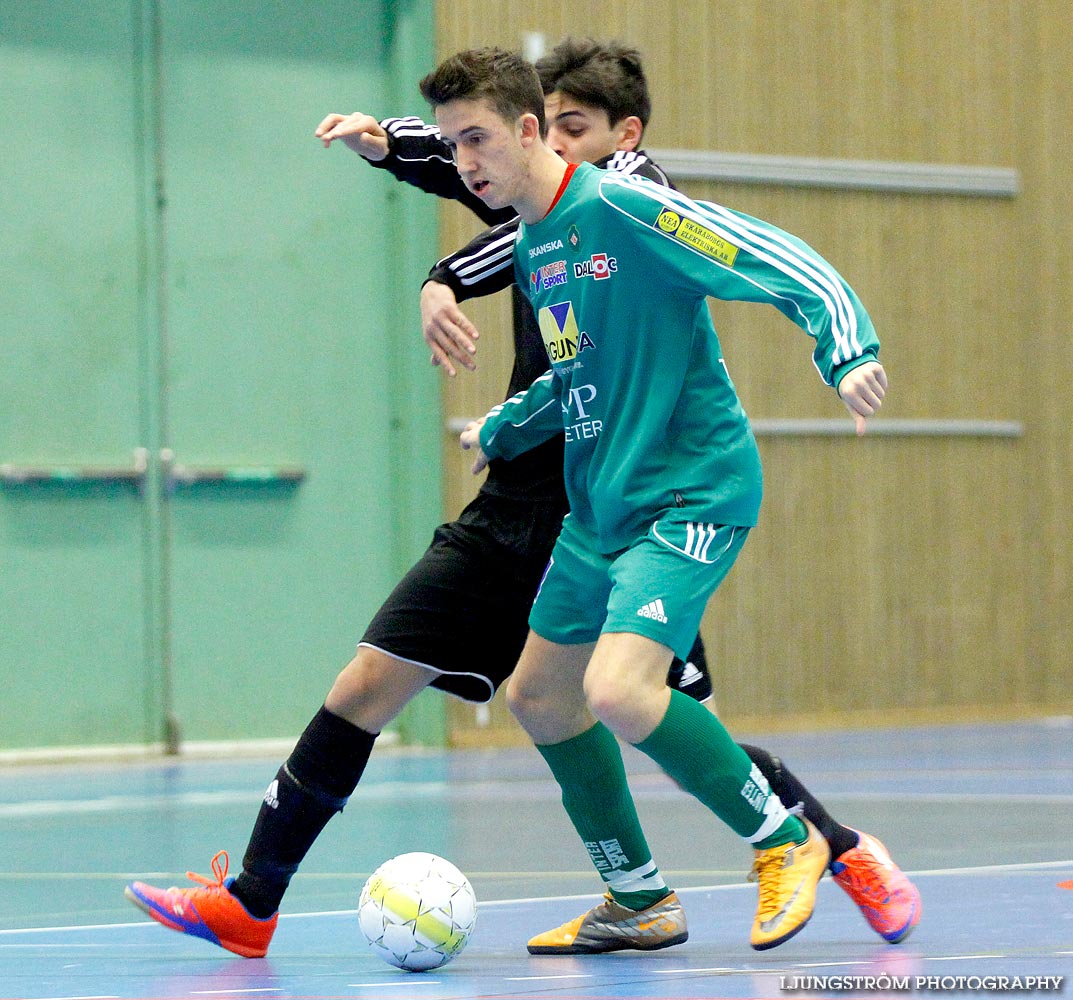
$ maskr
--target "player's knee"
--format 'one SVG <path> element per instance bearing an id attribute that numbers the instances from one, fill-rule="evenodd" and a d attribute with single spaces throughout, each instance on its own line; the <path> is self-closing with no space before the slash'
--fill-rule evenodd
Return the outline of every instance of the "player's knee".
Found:
<path id="1" fill-rule="evenodd" d="M 361 647 L 355 656 L 338 675 L 325 700 L 325 705 L 329 710 L 354 724 L 370 731 L 378 731 L 393 719 L 416 693 L 426 686 L 433 675 L 428 672 L 367 647 Z"/>
<path id="2" fill-rule="evenodd" d="M 523 727 L 527 727 L 527 722 L 534 720 L 542 713 L 542 700 L 538 689 L 520 679 L 516 675 L 512 675 L 507 682 L 505 690 L 505 699 L 508 709 Z"/>
<path id="3" fill-rule="evenodd" d="M 668 693 L 666 685 L 642 672 L 632 672 L 622 669 L 622 664 L 611 660 L 605 660 L 591 664 L 584 678 L 584 690 L 589 712 L 621 738 L 633 743 L 639 742 L 648 736 L 666 712 Z"/>
<path id="4" fill-rule="evenodd" d="M 610 671 L 590 668 L 584 679 L 584 691 L 587 704 L 593 715 L 614 731 L 628 712 L 629 693 Z"/>
<path id="5" fill-rule="evenodd" d="M 330 708 L 334 711 L 333 706 L 346 707 L 357 703 L 368 697 L 370 693 L 376 690 L 378 682 L 374 671 L 370 669 L 370 658 L 365 648 L 360 648 L 355 656 L 338 674 L 330 690 L 326 700 Z"/>
<path id="6" fill-rule="evenodd" d="M 517 682 L 512 678 L 506 687 L 505 698 L 508 707 L 514 717 L 536 743 L 555 743 L 574 735 L 592 725 L 579 692 L 576 696 L 566 696 L 563 691 L 550 691 L 538 685 Z"/>

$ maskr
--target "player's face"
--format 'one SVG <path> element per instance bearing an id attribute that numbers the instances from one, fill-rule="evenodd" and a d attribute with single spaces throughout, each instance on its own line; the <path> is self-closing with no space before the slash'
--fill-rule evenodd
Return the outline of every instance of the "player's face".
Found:
<path id="1" fill-rule="evenodd" d="M 621 149 L 633 149 L 637 145 L 626 118 L 615 124 L 610 123 L 607 113 L 602 109 L 585 104 L 560 91 L 555 91 L 545 96 L 545 115 L 548 125 L 548 145 L 570 163 L 595 162 Z"/>
<path id="2" fill-rule="evenodd" d="M 435 116 L 443 139 L 451 148 L 459 174 L 468 188 L 491 208 L 501 208 L 512 205 L 523 192 L 522 185 L 527 172 L 521 120 L 512 124 L 504 119 L 484 98 L 476 100 L 462 99 L 451 101 L 436 108 Z"/>

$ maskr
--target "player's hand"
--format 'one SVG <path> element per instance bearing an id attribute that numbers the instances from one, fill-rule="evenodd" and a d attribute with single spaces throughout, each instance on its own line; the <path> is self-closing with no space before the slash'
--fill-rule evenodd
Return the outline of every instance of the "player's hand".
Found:
<path id="1" fill-rule="evenodd" d="M 467 423 L 460 435 L 460 443 L 463 450 L 470 450 L 476 448 L 477 452 L 471 470 L 474 475 L 478 474 L 488 465 L 489 459 L 480 446 L 480 430 L 486 419 L 482 417 L 478 420 Z"/>
<path id="2" fill-rule="evenodd" d="M 371 161 L 379 161 L 385 158 L 388 152 L 388 134 L 374 117 L 358 112 L 349 115 L 331 114 L 324 118 L 315 131 L 315 136 L 320 139 L 326 149 L 334 140 L 342 140 L 347 147 Z"/>
<path id="3" fill-rule="evenodd" d="M 863 435 L 866 431 L 866 419 L 872 416 L 879 410 L 885 395 L 888 383 L 887 376 L 881 364 L 874 361 L 859 366 L 851 371 L 839 382 L 838 389 L 839 395 L 855 422 L 857 435 Z"/>
<path id="4" fill-rule="evenodd" d="M 427 281 L 422 288 L 420 301 L 423 337 L 431 350 L 431 364 L 442 366 L 449 376 L 456 377 L 454 362 L 471 371 L 476 369 L 474 357 L 479 332 L 469 319 L 459 309 L 454 292 L 448 285 L 435 281 Z"/>

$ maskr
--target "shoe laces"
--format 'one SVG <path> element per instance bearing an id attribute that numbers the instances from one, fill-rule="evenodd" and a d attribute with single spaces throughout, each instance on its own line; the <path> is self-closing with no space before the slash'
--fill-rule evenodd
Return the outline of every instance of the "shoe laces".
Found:
<path id="1" fill-rule="evenodd" d="M 750 882 L 759 882 L 761 889 L 761 898 L 764 899 L 764 888 L 766 884 L 770 888 L 773 883 L 777 883 L 777 879 L 766 877 L 782 868 L 785 863 L 785 857 L 790 848 L 803 845 L 798 845 L 791 843 L 757 851 L 752 868 L 746 880 Z M 804 817 L 804 802 L 799 802 L 786 811 L 788 816 Z"/>
<path id="2" fill-rule="evenodd" d="M 227 851 L 221 850 L 216 853 L 212 859 L 211 865 L 215 880 L 209 878 L 190 871 L 185 874 L 191 880 L 210 890 L 226 890 L 225 882 L 229 867 L 229 857 Z"/>
<path id="3" fill-rule="evenodd" d="M 858 849 L 852 863 L 843 862 L 844 866 L 838 877 L 849 881 L 855 891 L 876 899 L 884 899 L 893 893 L 895 887 L 889 884 L 887 877 L 888 869 L 884 863 L 868 851 Z"/>
<path id="4" fill-rule="evenodd" d="M 759 896 L 758 913 L 766 913 L 778 910 L 781 904 L 780 891 L 782 884 L 778 874 L 784 866 L 786 853 L 792 847 L 797 845 L 787 844 L 757 852 L 748 881 L 758 883 Z"/>
<path id="5" fill-rule="evenodd" d="M 618 902 L 613 896 L 611 891 L 604 892 L 604 900 L 599 904 L 591 912 L 598 915 L 600 919 L 604 919 L 612 921 L 617 921 L 622 919 L 626 916 L 631 915 L 637 911 L 631 911 Z"/>

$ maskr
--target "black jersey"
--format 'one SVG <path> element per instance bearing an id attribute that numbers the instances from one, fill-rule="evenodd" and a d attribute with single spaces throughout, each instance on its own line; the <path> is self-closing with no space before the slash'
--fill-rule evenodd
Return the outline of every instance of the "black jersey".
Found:
<path id="1" fill-rule="evenodd" d="M 529 301 L 514 283 L 513 250 L 520 221 L 512 209 L 491 209 L 469 191 L 459 176 L 450 151 L 441 138 L 438 127 L 415 117 L 385 119 L 381 124 L 388 134 L 389 152 L 385 159 L 370 164 L 388 171 L 398 179 L 437 196 L 459 201 L 492 227 L 476 237 L 466 247 L 440 260 L 431 270 L 429 278 L 450 286 L 459 302 L 512 288 L 514 364 L 505 399 L 527 388 L 549 368 L 547 352 Z M 514 499 L 561 500 L 564 513 L 567 507 L 563 478 L 563 437 L 558 436 L 511 460 L 492 460 L 480 492 Z M 618 151 L 596 163 L 598 167 L 641 176 L 673 188 L 665 173 L 642 151 Z"/>

